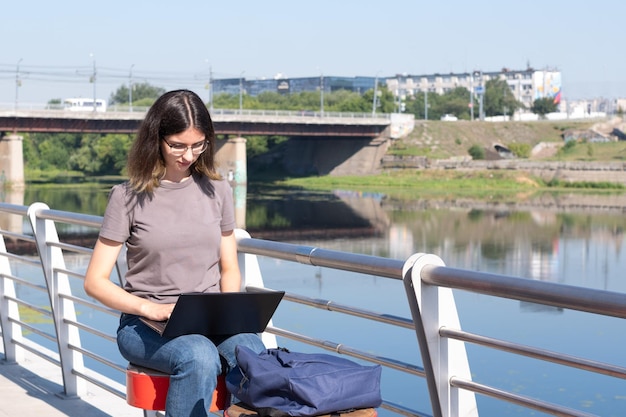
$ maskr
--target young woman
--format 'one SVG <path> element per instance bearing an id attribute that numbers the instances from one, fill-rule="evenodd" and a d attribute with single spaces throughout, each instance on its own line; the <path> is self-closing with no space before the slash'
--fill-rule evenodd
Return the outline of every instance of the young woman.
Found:
<path id="1" fill-rule="evenodd" d="M 101 230 L 85 277 L 85 289 L 88 294 L 107 306 L 122 312 L 117 337 L 120 352 L 129 362 L 172 374 L 165 409 L 167 417 L 207 416 L 218 374 L 236 365 L 234 350 L 236 345 L 245 345 L 258 352 L 266 348 L 256 334 L 241 334 L 220 340 L 212 340 L 200 335 L 186 335 L 171 339 L 162 337 L 139 320 L 139 315 L 155 320 L 164 320 L 169 317 L 179 294 L 190 292 L 240 292 L 241 282 L 234 231 L 235 225 L 234 208 L 231 187 L 217 172 L 215 165 L 215 135 L 209 112 L 200 98 L 192 91 L 178 90 L 163 94 L 148 111 L 130 151 L 127 164 L 129 181 L 113 187 L 105 213 Z M 109 279 L 122 246 L 126 244 L 128 269 L 124 287 L 120 288 Z"/>

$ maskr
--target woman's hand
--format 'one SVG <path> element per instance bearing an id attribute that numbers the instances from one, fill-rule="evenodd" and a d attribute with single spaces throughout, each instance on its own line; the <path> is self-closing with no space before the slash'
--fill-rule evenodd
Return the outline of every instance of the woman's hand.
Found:
<path id="1" fill-rule="evenodd" d="M 159 321 L 163 321 L 169 319 L 172 312 L 175 304 L 160 304 L 148 301 L 142 305 L 141 310 L 141 315 L 149 319 Z"/>

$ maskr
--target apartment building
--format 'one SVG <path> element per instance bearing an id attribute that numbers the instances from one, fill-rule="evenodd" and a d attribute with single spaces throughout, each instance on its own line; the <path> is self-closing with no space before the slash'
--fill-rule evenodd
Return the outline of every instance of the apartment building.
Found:
<path id="1" fill-rule="evenodd" d="M 530 108 L 536 99 L 548 97 L 552 98 L 559 102 L 561 98 L 561 71 L 550 69 L 537 70 L 530 68 L 523 70 L 512 70 L 504 67 L 501 71 L 493 72 L 476 71 L 463 73 L 435 74 L 423 75 L 410 75 L 404 74 L 385 78 L 386 86 L 400 99 L 413 96 L 421 92 L 444 94 L 458 87 L 463 87 L 477 95 L 483 94 L 486 82 L 492 79 L 502 79 L 506 81 L 514 97 L 523 104 L 526 108 Z"/>

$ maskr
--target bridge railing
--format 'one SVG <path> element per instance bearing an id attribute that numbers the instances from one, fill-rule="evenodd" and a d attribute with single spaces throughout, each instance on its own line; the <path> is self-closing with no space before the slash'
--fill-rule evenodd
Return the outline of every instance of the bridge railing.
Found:
<path id="1" fill-rule="evenodd" d="M 362 119 L 367 119 L 386 120 L 390 119 L 391 115 L 383 113 L 338 112 L 298 110 L 275 110 L 241 109 L 221 109 L 215 108 L 210 110 L 211 116 L 248 116 L 255 117 L 270 116 L 274 117 L 321 118 Z M 62 113 L 68 115 L 94 114 L 92 111 L 71 111 L 65 110 L 62 104 L 27 103 L 20 103 L 17 109 L 18 112 L 30 112 L 34 111 L 39 112 Z M 95 112 L 99 115 L 117 113 L 131 113 L 135 115 L 141 115 L 146 113 L 149 107 L 121 105 L 110 105 L 105 112 Z M 0 102 L 0 111 L 16 112 L 15 103 L 6 103 Z"/>
<path id="2" fill-rule="evenodd" d="M 305 268 L 323 268 L 334 271 L 351 273 L 363 278 L 363 286 L 369 276 L 403 285 L 411 317 L 401 317 L 387 311 L 377 311 L 369 305 L 356 305 L 309 297 L 300 292 L 288 292 L 280 308 L 285 304 L 327 312 L 331 318 L 312 327 L 298 325 L 291 329 L 283 328 L 277 318 L 267 329 L 265 337 L 276 336 L 383 366 L 385 372 L 399 372 L 410 381 L 407 386 L 425 385 L 424 392 L 415 392 L 408 403 L 398 404 L 389 399 L 391 393 L 383 391 L 384 401 L 381 412 L 410 416 L 438 416 L 455 417 L 478 416 L 476 393 L 558 416 L 586 416 L 590 414 L 538 398 L 524 396 L 472 381 L 466 349 L 469 343 L 611 377 L 626 379 L 626 368 L 468 332 L 462 330 L 452 290 L 456 289 L 612 317 L 626 318 L 626 294 L 574 287 L 446 267 L 441 259 L 431 254 L 415 254 L 405 261 L 251 238 L 244 230 L 237 230 L 239 258 L 246 286 L 264 287 L 264 259 L 275 260 L 281 269 L 292 270 L 289 265 L 300 264 Z M 117 351 L 114 333 L 117 326 L 118 312 L 105 308 L 84 294 L 82 284 L 92 245 L 101 223 L 101 217 L 52 210 L 42 202 L 25 207 L 0 202 L 0 321 L 5 359 L 19 364 L 26 350 L 58 366 L 63 378 L 64 394 L 68 397 L 84 395 L 87 382 L 94 384 L 121 398 L 125 395 L 123 376 L 126 364 Z M 408 330 L 416 334 L 415 352 L 422 360 L 422 365 L 404 361 L 399 355 L 383 356 L 374 347 L 356 348 L 349 339 L 332 341 L 327 332 L 341 321 L 342 316 L 364 321 L 353 327 L 364 331 L 371 341 L 378 339 L 375 331 L 384 332 L 389 328 Z M 111 279 L 120 284 L 124 273 L 123 253 Z M 325 280 L 324 285 L 340 285 L 340 279 Z M 592 328 L 586 331 L 580 326 L 581 337 L 590 337 Z M 347 338 L 347 329 L 339 329 L 339 339 Z M 419 394 L 430 399 L 430 404 L 416 400 Z"/>

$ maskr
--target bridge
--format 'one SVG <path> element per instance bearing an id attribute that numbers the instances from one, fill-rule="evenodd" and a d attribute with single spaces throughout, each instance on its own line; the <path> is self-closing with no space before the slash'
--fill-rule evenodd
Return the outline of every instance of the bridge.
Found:
<path id="1" fill-rule="evenodd" d="M 245 110 L 221 109 L 211 109 L 215 130 L 218 135 L 265 135 L 323 137 L 379 137 L 392 123 L 392 115 L 387 114 L 311 112 L 305 111 Z M 0 108 L 0 132 L 41 132 L 56 133 L 60 132 L 79 133 L 119 133 L 134 134 L 145 115 L 145 111 L 135 111 L 79 112 L 60 110 L 4 110 Z"/>
<path id="2" fill-rule="evenodd" d="M 211 109 L 212 116 L 217 137 L 225 139 L 217 141 L 217 158 L 221 174 L 238 184 L 247 183 L 246 140 L 242 137 L 252 135 L 285 136 L 295 139 L 288 142 L 282 166 L 286 171 L 296 175 L 309 174 L 327 175 L 368 174 L 380 168 L 382 158 L 388 148 L 390 140 L 404 136 L 412 131 L 414 124 L 413 116 L 401 114 L 338 113 L 324 112 Z M 24 185 L 22 139 L 17 133 L 61 133 L 134 134 L 145 116 L 145 111 L 77 112 L 53 109 L 20 109 L 4 110 L 0 107 L 0 183 L 19 187 Z"/>

